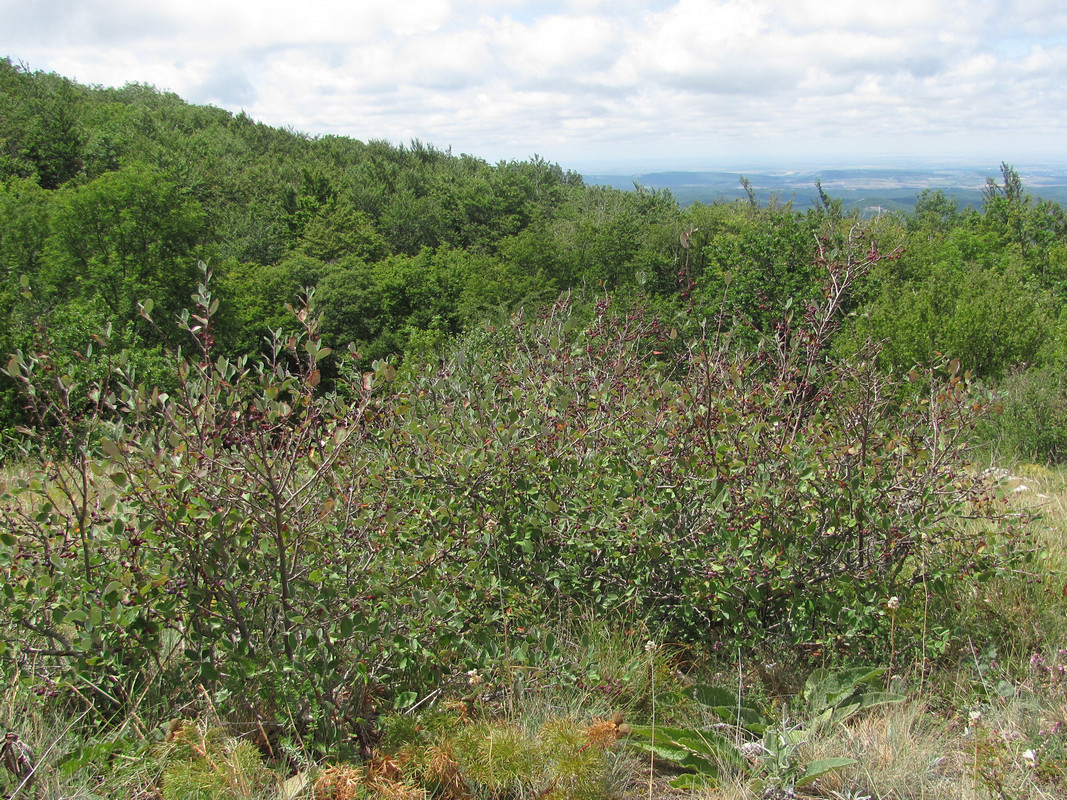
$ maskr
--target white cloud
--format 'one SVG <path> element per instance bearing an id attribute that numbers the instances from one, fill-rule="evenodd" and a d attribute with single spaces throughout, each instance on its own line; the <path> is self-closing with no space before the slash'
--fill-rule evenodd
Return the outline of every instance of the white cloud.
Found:
<path id="1" fill-rule="evenodd" d="M 616 39 L 616 30 L 608 19 L 589 16 L 570 17 L 557 15 L 542 18 L 529 25 L 516 22 L 509 17 L 498 20 L 483 18 L 481 23 L 489 34 L 502 65 L 516 78 L 554 76 L 571 80 L 581 80 L 584 71 L 609 66 L 612 60 L 611 48 Z"/>
<path id="2" fill-rule="evenodd" d="M 913 32 L 943 22 L 949 9 L 958 4 L 941 2 L 934 0 L 894 0 L 890 2 L 855 2 L 851 0 L 794 0 L 773 5 L 775 17 L 792 30 L 822 30 L 831 29 L 869 32 L 873 30 Z"/>
<path id="3" fill-rule="evenodd" d="M 449 0 L 405 0 L 401 2 L 358 2 L 338 3 L 327 0 L 258 0 L 254 3 L 211 0 L 154 0 L 150 7 L 153 15 L 164 19 L 171 31 L 200 38 L 201 43 L 234 43 L 232 37 L 236 34 L 239 45 L 265 47 L 281 44 L 352 43 L 371 41 L 385 32 L 403 36 L 429 32 L 439 29 L 453 13 Z M 141 0 L 126 0 L 115 5 L 122 13 L 137 17 L 147 5 Z"/>

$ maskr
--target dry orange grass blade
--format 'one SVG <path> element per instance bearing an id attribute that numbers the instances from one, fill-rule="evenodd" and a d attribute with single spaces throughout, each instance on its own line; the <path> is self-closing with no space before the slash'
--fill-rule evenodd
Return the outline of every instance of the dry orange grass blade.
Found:
<path id="1" fill-rule="evenodd" d="M 589 743 L 588 746 L 604 749 L 613 747 L 618 740 L 622 736 L 630 732 L 630 727 L 623 720 L 623 714 L 616 710 L 609 719 L 594 717 L 584 731 Z"/>
<path id="2" fill-rule="evenodd" d="M 462 776 L 460 766 L 455 757 L 450 742 L 440 746 L 434 745 L 428 748 L 427 755 L 429 756 L 428 771 L 433 778 L 437 782 L 448 797 L 458 800 L 469 797 L 470 793 Z"/>
<path id="3" fill-rule="evenodd" d="M 404 783 L 399 763 L 393 759 L 380 757 L 371 761 L 366 768 L 347 765 L 337 765 L 327 768 L 315 782 L 312 795 L 315 800 L 355 800 L 369 796 L 383 800 L 424 800 L 427 792 Z"/>
<path id="4" fill-rule="evenodd" d="M 315 782 L 312 795 L 315 800 L 356 800 L 362 792 L 366 781 L 366 771 L 361 768 L 343 764 L 330 767 L 323 771 Z"/>

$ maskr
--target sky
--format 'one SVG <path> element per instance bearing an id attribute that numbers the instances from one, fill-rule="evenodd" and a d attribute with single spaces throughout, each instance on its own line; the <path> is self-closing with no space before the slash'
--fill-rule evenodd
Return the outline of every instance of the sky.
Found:
<path id="1" fill-rule="evenodd" d="M 494 161 L 542 157 L 572 169 L 748 168 L 777 164 L 804 166 L 907 164 L 921 162 L 1061 163 L 1067 158 L 1067 2 L 1054 0 L 446 0 L 0 0 L 0 53 L 35 70 L 59 73 L 83 83 L 110 86 L 141 83 L 312 135 L 332 134 L 402 143 L 413 140 Z"/>

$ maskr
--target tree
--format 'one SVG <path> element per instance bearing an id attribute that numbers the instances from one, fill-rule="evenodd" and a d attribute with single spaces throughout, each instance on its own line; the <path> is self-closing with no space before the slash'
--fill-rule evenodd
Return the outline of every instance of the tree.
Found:
<path id="1" fill-rule="evenodd" d="M 379 261 L 389 254 L 389 246 L 384 238 L 375 228 L 368 215 L 333 197 L 305 225 L 299 249 L 313 258 L 326 262 L 334 261 L 351 255 L 367 262 Z"/>
<path id="2" fill-rule="evenodd" d="M 34 123 L 28 133 L 25 145 L 27 158 L 35 165 L 40 185 L 46 189 L 56 189 L 80 173 L 84 165 L 82 155 L 85 139 L 79 123 L 79 110 L 81 98 L 71 81 L 63 79 L 52 93 L 40 97 L 34 105 Z"/>
<path id="3" fill-rule="evenodd" d="M 1024 192 L 1021 178 L 1016 170 L 1002 161 L 1001 170 L 1003 182 L 999 184 L 992 178 L 988 178 L 983 193 L 983 209 L 987 221 L 1000 225 L 1016 244 L 1025 251 L 1028 243 L 1025 233 L 1025 221 L 1026 211 L 1031 202 L 1030 196 Z"/>
<path id="4" fill-rule="evenodd" d="M 940 189 L 936 190 L 924 189 L 917 197 L 914 211 L 908 222 L 909 231 L 926 231 L 931 235 L 935 232 L 942 232 L 956 225 L 961 217 L 957 200 L 948 196 Z"/>
<path id="5" fill-rule="evenodd" d="M 106 173 L 85 186 L 66 189 L 57 197 L 53 231 L 45 252 L 44 278 L 58 298 L 94 298 L 105 305 L 111 319 L 126 322 L 138 319 L 138 303 L 147 298 L 154 299 L 159 319 L 173 320 L 185 303 L 189 284 L 195 284 L 195 268 L 198 252 L 203 250 L 204 215 L 199 204 L 157 170 L 143 165 L 133 165 L 116 172 Z"/>

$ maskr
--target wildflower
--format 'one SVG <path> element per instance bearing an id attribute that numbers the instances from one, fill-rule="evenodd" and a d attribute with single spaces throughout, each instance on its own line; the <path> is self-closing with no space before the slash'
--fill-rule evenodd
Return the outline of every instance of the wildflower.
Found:
<path id="1" fill-rule="evenodd" d="M 1032 749 L 1027 749 L 1022 755 L 1022 759 L 1028 766 L 1032 767 L 1036 767 L 1037 761 L 1037 757 L 1035 753 Z"/>
<path id="2" fill-rule="evenodd" d="M 969 718 L 972 723 L 978 723 L 982 718 L 982 714 L 981 710 L 975 710 L 970 712 Z"/>
<path id="3" fill-rule="evenodd" d="M 657 649 L 657 645 L 655 641 L 650 639 L 646 642 L 645 647 L 645 651 L 649 653 L 653 652 Z"/>
<path id="4" fill-rule="evenodd" d="M 895 596 L 891 596 L 887 602 L 887 608 L 891 611 L 896 611 L 900 606 L 900 602 L 899 597 Z"/>
<path id="5" fill-rule="evenodd" d="M 741 753 L 749 762 L 754 764 L 767 752 L 762 743 L 758 742 L 746 742 L 740 746 Z"/>
<path id="6" fill-rule="evenodd" d="M 466 672 L 468 679 L 468 684 L 472 686 L 476 686 L 480 684 L 484 681 L 483 677 L 479 673 L 477 669 L 472 669 Z"/>

